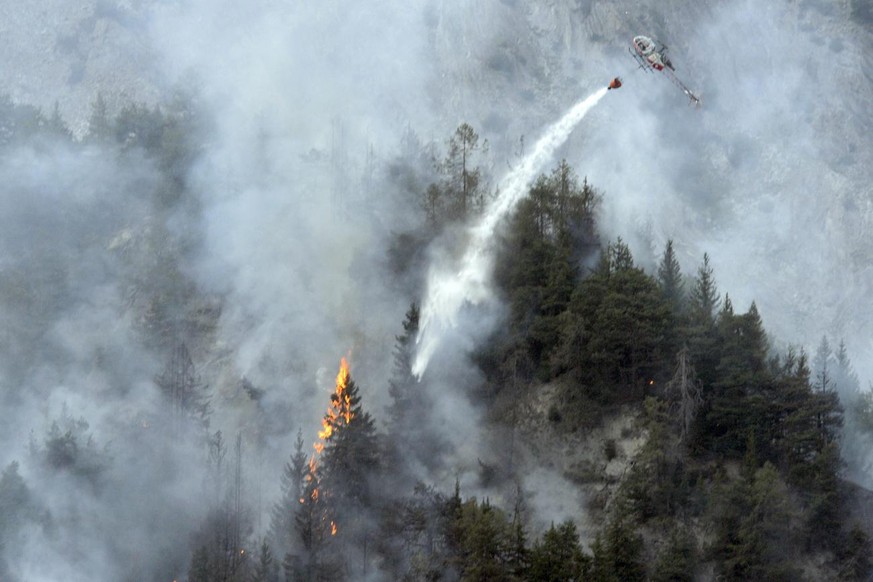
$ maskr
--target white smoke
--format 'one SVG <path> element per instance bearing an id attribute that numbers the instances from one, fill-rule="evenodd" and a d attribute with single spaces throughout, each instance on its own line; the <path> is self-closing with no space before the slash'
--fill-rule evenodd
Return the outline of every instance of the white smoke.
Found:
<path id="1" fill-rule="evenodd" d="M 602 88 L 574 106 L 539 139 L 532 151 L 519 165 L 501 180 L 498 197 L 489 205 L 480 221 L 470 229 L 470 242 L 460 262 L 460 270 L 441 265 L 432 265 L 428 277 L 427 290 L 421 313 L 420 329 L 416 340 L 418 348 L 413 366 L 413 373 L 420 378 L 426 369 L 445 332 L 456 327 L 458 312 L 465 303 L 477 305 L 491 297 L 490 279 L 494 254 L 491 243 L 497 225 L 511 212 L 526 193 L 529 182 L 553 156 L 556 149 L 564 143 L 574 128 L 585 116 L 607 93 L 608 88 Z"/>

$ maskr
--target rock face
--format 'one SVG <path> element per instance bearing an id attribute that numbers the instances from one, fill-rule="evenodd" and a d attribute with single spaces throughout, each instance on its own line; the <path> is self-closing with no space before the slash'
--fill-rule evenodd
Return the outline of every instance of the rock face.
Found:
<path id="1" fill-rule="evenodd" d="M 68 2 L 53 0 L 42 0 L 31 3 L 4 3 L 0 8 L 0 56 L 6 65 L 0 72 L 0 90 L 10 95 L 14 101 L 35 105 L 50 113 L 56 102 L 61 113 L 78 136 L 86 132 L 90 106 L 100 91 L 113 111 L 129 101 L 153 103 L 158 99 L 160 82 L 152 66 L 153 55 L 146 37 L 147 4 L 142 2 L 114 2 L 87 0 Z"/>

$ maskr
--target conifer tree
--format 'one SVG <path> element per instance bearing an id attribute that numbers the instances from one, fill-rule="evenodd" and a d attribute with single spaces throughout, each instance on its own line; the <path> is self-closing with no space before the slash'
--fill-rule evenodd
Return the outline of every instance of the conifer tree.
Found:
<path id="1" fill-rule="evenodd" d="M 687 530 L 680 528 L 674 528 L 671 532 L 665 548 L 658 556 L 651 579 L 652 582 L 694 582 L 694 570 L 696 559 L 696 550 L 693 537 Z"/>
<path id="2" fill-rule="evenodd" d="M 684 301 L 684 282 L 682 278 L 680 267 L 673 248 L 673 240 L 669 239 L 666 244 L 663 256 L 658 268 L 658 281 L 665 298 L 670 306 L 674 314 L 678 314 L 682 312 L 682 308 Z"/>
<path id="3" fill-rule="evenodd" d="M 715 314 L 720 302 L 708 254 L 704 254 L 703 264 L 699 267 L 697 276 L 689 296 L 688 323 L 686 333 L 690 354 L 696 365 L 697 371 L 704 387 L 709 387 L 715 380 L 718 361 L 718 336 L 715 324 Z"/>
<path id="4" fill-rule="evenodd" d="M 563 581 L 573 581 L 580 582 L 587 579 L 590 567 L 590 558 L 586 556 L 580 544 L 576 526 L 572 521 L 568 520 L 557 526 L 553 524 L 534 545 L 530 552 L 530 564 L 528 580 L 540 582 Z"/>
<path id="5" fill-rule="evenodd" d="M 487 140 L 480 145 L 478 135 L 470 124 L 462 123 L 456 130 L 449 142 L 449 148 L 445 159 L 442 164 L 442 169 L 445 176 L 444 191 L 450 201 L 452 218 L 464 220 L 468 217 L 470 213 L 481 209 L 484 203 L 484 196 L 480 185 L 481 177 L 481 169 L 473 164 L 476 153 L 487 152 L 488 148 Z"/>
<path id="6" fill-rule="evenodd" d="M 708 398 L 708 408 L 705 415 L 705 440 L 718 451 L 741 456 L 749 427 L 761 430 L 772 425 L 770 416 L 771 398 L 766 396 L 770 379 L 767 365 L 767 342 L 762 323 L 754 302 L 746 314 L 736 315 L 729 297 L 725 296 L 724 306 L 718 318 L 717 328 L 718 362 Z M 761 434 L 759 442 L 767 442 L 765 435 Z"/>
<path id="7" fill-rule="evenodd" d="M 844 340 L 841 340 L 836 352 L 834 353 L 835 365 L 829 370 L 834 387 L 839 395 L 841 401 L 845 403 L 847 407 L 853 407 L 861 391 L 859 379 L 854 369 L 848 354 L 848 350 Z"/>
<path id="8" fill-rule="evenodd" d="M 285 555 L 283 566 L 287 579 L 296 582 L 324 581 L 329 579 L 328 570 L 322 560 L 322 555 L 331 533 L 331 526 L 321 487 L 320 472 L 313 457 L 309 461 L 304 479 L 303 493 L 295 517 L 295 528 L 300 540 L 299 550 Z"/>
<path id="9" fill-rule="evenodd" d="M 108 106 L 102 93 L 98 93 L 96 99 L 92 104 L 91 109 L 91 115 L 89 120 L 88 140 L 99 141 L 109 140 L 112 136 L 112 122 L 108 113 Z"/>
<path id="10" fill-rule="evenodd" d="M 603 531 L 596 536 L 595 541 L 592 545 L 593 554 L 591 580 L 598 582 L 643 582 L 646 578 L 645 566 L 643 560 L 643 540 L 639 533 L 633 528 L 631 516 L 625 514 L 619 509 L 617 514 L 613 516 Z"/>
<path id="11" fill-rule="evenodd" d="M 274 506 L 271 513 L 270 534 L 271 545 L 277 551 L 277 555 L 282 556 L 298 545 L 298 537 L 295 533 L 295 516 L 303 498 L 305 485 L 305 480 L 308 470 L 308 460 L 303 450 L 304 446 L 302 430 L 298 430 L 294 450 L 289 461 L 284 466 L 281 478 L 281 495 L 279 500 Z"/>
<path id="12" fill-rule="evenodd" d="M 323 473 L 323 485 L 329 492 L 334 511 L 341 513 L 371 506 L 372 498 L 369 485 L 379 467 L 378 443 L 373 418 L 363 408 L 358 387 L 349 373 L 347 367 L 343 367 L 337 379 L 337 386 L 343 383 L 344 388 L 331 394 L 331 411 L 325 417 L 325 446 L 320 461 Z"/>
<path id="13" fill-rule="evenodd" d="M 485 500 L 481 503 L 472 498 L 462 504 L 457 525 L 460 535 L 460 568 L 461 580 L 465 582 L 484 581 L 507 581 L 512 580 L 509 573 L 510 568 L 506 558 L 510 540 L 510 526 L 503 512 Z"/>
<path id="14" fill-rule="evenodd" d="M 393 355 L 393 370 L 388 389 L 392 402 L 388 409 L 388 413 L 391 420 L 391 432 L 403 433 L 410 428 L 409 422 L 415 418 L 418 412 L 413 406 L 416 396 L 422 396 L 414 393 L 418 380 L 412 372 L 412 364 L 415 353 L 415 341 L 419 328 L 419 310 L 416 304 L 412 303 L 406 313 L 403 325 L 403 333 L 395 337 L 395 345 Z"/>
<path id="15" fill-rule="evenodd" d="M 720 300 L 713 274 L 708 253 L 704 253 L 703 264 L 699 267 L 697 277 L 691 291 L 690 300 L 690 306 L 692 322 L 698 325 L 714 324 L 714 315 L 719 306 Z"/>
<path id="16" fill-rule="evenodd" d="M 173 432 L 177 434 L 189 424 L 206 431 L 209 424 L 210 405 L 206 385 L 201 382 L 200 376 L 196 373 L 194 365 L 186 344 L 179 341 L 173 349 L 162 373 L 155 377 L 155 382 L 171 405 L 171 416 L 170 421 Z"/>
<path id="17" fill-rule="evenodd" d="M 345 549 L 356 548 L 361 555 L 346 553 L 344 564 L 338 570 L 340 577 L 348 573 L 354 578 L 364 577 L 369 564 L 368 552 L 374 541 L 367 523 L 377 503 L 373 488 L 380 474 L 382 460 L 373 419 L 363 408 L 358 386 L 352 378 L 344 357 L 336 382 L 336 389 L 331 395 L 331 404 L 323 420 L 323 429 L 319 434 L 324 444 L 319 461 L 319 487 L 324 498 L 331 539 L 335 538 Z"/>
<path id="18" fill-rule="evenodd" d="M 253 570 L 250 578 L 250 582 L 279 582 L 278 570 L 274 561 L 269 545 L 266 539 L 262 541 L 258 557 L 258 561 Z"/>
<path id="19" fill-rule="evenodd" d="M 451 221 L 463 221 L 484 207 L 485 199 L 485 189 L 482 183 L 482 171 L 476 163 L 477 158 L 488 152 L 488 141 L 479 142 L 479 136 L 470 124 L 463 123 L 455 131 L 448 143 L 448 150 L 445 158 L 435 166 L 440 178 L 438 182 L 430 185 L 425 191 L 423 204 L 429 224 L 436 229 Z"/>
<path id="20" fill-rule="evenodd" d="M 833 357 L 833 352 L 826 336 L 823 336 L 821 341 L 817 349 L 812 363 L 816 387 L 820 392 L 828 391 L 834 388 L 830 370 Z"/>
<path id="21" fill-rule="evenodd" d="M 765 465 L 747 478 L 741 479 L 719 492 L 716 520 L 717 528 L 712 553 L 718 561 L 717 572 L 722 579 L 734 581 L 755 580 L 791 581 L 800 579 L 799 571 L 793 566 L 794 557 L 786 550 L 797 545 L 791 524 L 796 517 L 790 501 L 789 490 L 774 467 L 769 462 Z"/>

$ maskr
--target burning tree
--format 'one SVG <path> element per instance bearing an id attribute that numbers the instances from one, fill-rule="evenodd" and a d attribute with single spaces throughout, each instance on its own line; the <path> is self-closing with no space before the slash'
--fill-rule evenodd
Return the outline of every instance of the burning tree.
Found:
<path id="1" fill-rule="evenodd" d="M 347 360 L 343 357 L 336 383 L 336 390 L 331 396 L 331 404 L 323 420 L 323 430 L 318 434 L 323 440 L 322 462 L 324 474 L 323 481 L 330 494 L 333 509 L 338 517 L 372 505 L 372 501 L 368 484 L 379 466 L 378 445 L 374 422 L 370 414 L 363 410 L 358 388 L 350 376 Z"/>
<path id="2" fill-rule="evenodd" d="M 323 419 L 318 441 L 314 444 L 315 454 L 310 458 L 295 523 L 303 548 L 302 555 L 288 555 L 285 565 L 292 579 L 299 580 L 331 580 L 345 577 L 345 572 L 354 568 L 348 550 L 362 547 L 365 572 L 367 537 L 361 518 L 373 505 L 369 484 L 380 464 L 375 426 L 371 416 L 363 410 L 357 386 L 351 378 L 347 360 L 343 358 L 327 412 Z M 321 560 L 321 555 L 328 543 L 342 543 L 346 565 L 340 565 L 334 560 L 330 565 Z"/>
<path id="3" fill-rule="evenodd" d="M 326 563 L 322 562 L 321 554 L 334 528 L 329 521 L 326 507 L 320 489 L 319 469 L 313 455 L 307 465 L 303 480 L 303 487 L 294 523 L 300 540 L 300 553 L 287 553 L 283 565 L 286 572 L 287 579 L 301 582 L 308 581 L 325 581 L 333 579 Z"/>

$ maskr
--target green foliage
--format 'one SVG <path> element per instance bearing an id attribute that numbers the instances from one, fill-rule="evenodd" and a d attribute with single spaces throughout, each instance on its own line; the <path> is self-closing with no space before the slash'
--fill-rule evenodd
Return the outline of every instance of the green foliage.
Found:
<path id="1" fill-rule="evenodd" d="M 712 554 L 718 561 L 719 574 L 725 580 L 782 580 L 787 581 L 800 579 L 800 574 L 794 566 L 790 550 L 797 547 L 796 513 L 790 499 L 788 488 L 773 465 L 767 463 L 754 473 L 716 491 L 716 513 L 714 521 L 717 525 L 716 538 L 712 548 Z"/>
<path id="2" fill-rule="evenodd" d="M 591 575 L 590 579 L 594 582 L 633 582 L 646 580 L 646 572 L 643 557 L 644 544 L 641 536 L 634 528 L 629 513 L 619 508 L 602 533 L 597 536 L 592 546 L 593 555 Z"/>
<path id="3" fill-rule="evenodd" d="M 692 582 L 694 578 L 694 572 L 697 561 L 696 547 L 694 537 L 686 528 L 674 528 L 663 550 L 658 556 L 651 578 L 651 582 Z"/>
<path id="4" fill-rule="evenodd" d="M 512 531 L 504 513 L 486 500 L 480 503 L 473 499 L 462 503 L 454 526 L 457 530 L 459 545 L 459 570 L 462 582 L 509 581 L 507 553 L 510 547 Z"/>
<path id="5" fill-rule="evenodd" d="M 333 511 L 340 513 L 344 511 L 354 512 L 366 507 L 371 507 L 372 500 L 370 484 L 380 466 L 379 445 L 372 416 L 363 409 L 358 386 L 349 374 L 342 396 L 335 391 L 331 396 L 332 409 L 337 412 L 337 417 L 327 414 L 324 419 L 332 428 L 332 432 L 325 440 L 325 447 L 321 456 L 322 484 L 329 492 Z"/>
<path id="6" fill-rule="evenodd" d="M 658 283 L 667 302 L 674 314 L 682 313 L 685 298 L 684 281 L 681 273 L 681 269 L 675 254 L 673 247 L 673 240 L 669 239 L 666 244 L 663 256 L 658 268 Z"/>
<path id="7" fill-rule="evenodd" d="M 628 503 L 628 508 L 644 522 L 656 517 L 667 517 L 674 514 L 685 503 L 683 498 L 687 493 L 687 484 L 682 482 L 682 467 L 678 454 L 678 441 L 669 429 L 669 419 L 665 403 L 649 396 L 645 402 L 644 427 L 648 435 L 646 442 L 637 455 L 627 477 L 622 484 L 620 494 Z"/>
<path id="8" fill-rule="evenodd" d="M 601 402 L 617 402 L 641 397 L 646 384 L 663 370 L 665 357 L 661 349 L 668 316 L 668 308 L 654 279 L 635 266 L 628 247 L 620 239 L 609 246 L 598 270 L 579 285 L 574 293 L 567 311 L 562 316 L 562 344 L 556 355 L 557 369 L 569 372 Z"/>
<path id="9" fill-rule="evenodd" d="M 704 386 L 709 386 L 715 381 L 719 350 L 715 316 L 720 300 L 708 254 L 704 254 L 703 264 L 699 267 L 697 276 L 690 292 L 685 332 L 684 333 L 691 357 L 695 363 L 698 374 Z"/>
<path id="10" fill-rule="evenodd" d="M 511 307 L 510 322 L 511 335 L 506 340 L 507 359 L 527 362 L 534 375 L 546 381 L 550 375 L 550 361 L 561 334 L 561 318 L 570 302 L 579 274 L 578 261 L 589 254 L 596 239 L 594 212 L 599 200 L 599 194 L 585 182 L 581 184 L 565 160 L 549 176 L 541 175 L 531 187 L 529 196 L 520 202 L 507 233 L 502 255 L 507 258 L 498 262 L 496 280 L 506 294 Z"/>
<path id="11" fill-rule="evenodd" d="M 482 210 L 486 199 L 486 190 L 484 186 L 482 171 L 475 161 L 489 152 L 487 140 L 480 143 L 478 134 L 468 123 L 462 123 L 455 131 L 448 143 L 448 150 L 444 159 L 438 163 L 436 168 L 440 178 L 438 182 L 430 184 L 424 194 L 424 206 L 430 226 L 438 230 L 450 222 L 463 221 Z"/>
<path id="12" fill-rule="evenodd" d="M 704 416 L 704 439 L 708 447 L 720 452 L 740 456 L 742 452 L 750 427 L 767 427 L 769 399 L 765 397 L 766 388 L 771 379 L 766 365 L 767 343 L 760 317 L 753 302 L 748 313 L 741 315 L 734 314 L 730 299 L 726 296 L 723 310 L 718 317 L 716 329 L 718 350 L 714 354 L 707 354 L 703 359 L 711 361 L 717 357 L 718 361 L 712 381 L 707 410 Z"/>
<path id="13" fill-rule="evenodd" d="M 690 294 L 690 313 L 692 324 L 703 326 L 714 323 L 714 317 L 720 303 L 720 299 L 714 278 L 713 269 L 710 263 L 709 255 L 705 252 L 702 265 L 698 269 L 698 273 Z"/>
<path id="14" fill-rule="evenodd" d="M 389 432 L 399 435 L 406 433 L 421 411 L 415 407 L 416 397 L 422 397 L 416 390 L 419 384 L 418 380 L 412 372 L 412 365 L 415 352 L 415 342 L 419 327 L 419 318 L 420 314 L 417 306 L 414 302 L 406 313 L 403 325 L 403 334 L 397 336 L 393 356 L 393 368 L 392 375 L 389 381 L 388 392 L 392 402 L 387 411 L 390 417 Z"/>
<path id="15" fill-rule="evenodd" d="M 302 431 L 298 431 L 294 449 L 289 461 L 285 464 L 281 478 L 280 498 L 272 508 L 270 526 L 270 541 L 278 556 L 283 556 L 298 545 L 298 536 L 296 535 L 295 516 L 304 496 L 305 480 L 309 467 L 307 456 L 303 451 L 304 443 L 302 435 Z"/>
<path id="16" fill-rule="evenodd" d="M 589 557 L 585 555 L 581 546 L 575 524 L 568 520 L 557 526 L 552 524 L 549 530 L 534 545 L 530 552 L 530 568 L 526 579 L 535 582 L 579 582 L 586 580 L 591 566 Z"/>

